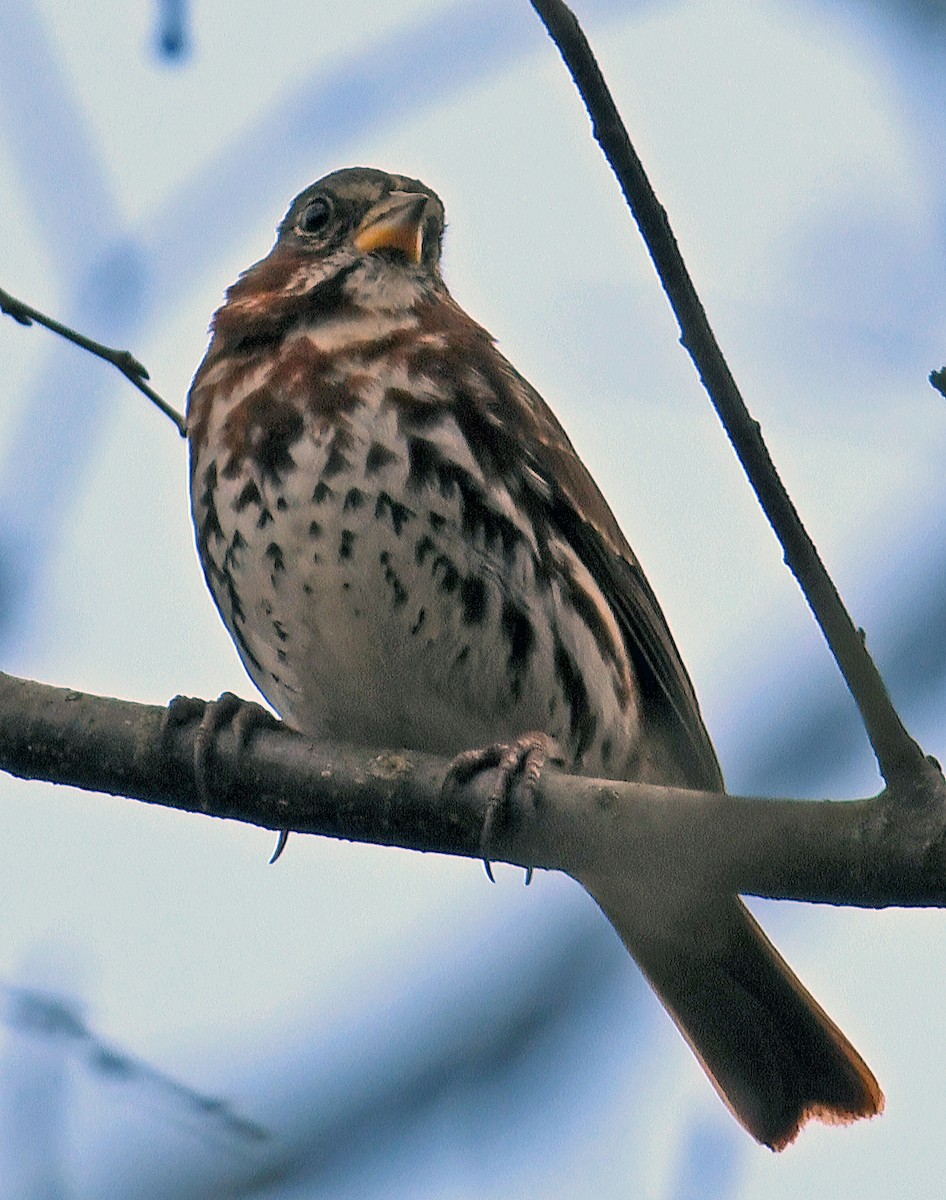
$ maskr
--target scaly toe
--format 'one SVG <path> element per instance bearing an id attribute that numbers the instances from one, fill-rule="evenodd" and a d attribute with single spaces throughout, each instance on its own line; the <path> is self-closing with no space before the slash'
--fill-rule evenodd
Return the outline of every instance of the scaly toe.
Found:
<path id="1" fill-rule="evenodd" d="M 278 725 L 278 719 L 257 703 L 242 700 L 231 692 L 224 692 L 217 700 L 211 702 L 179 695 L 170 702 L 162 722 L 161 739 L 166 743 L 172 731 L 195 720 L 199 722 L 194 738 L 193 755 L 194 777 L 199 809 L 208 812 L 212 805 L 211 779 L 215 745 L 220 732 L 231 722 L 239 751 L 246 747 L 254 731 Z"/>
<path id="2" fill-rule="evenodd" d="M 194 771 L 199 805 L 202 812 L 209 811 L 212 800 L 210 777 L 215 741 L 222 729 L 237 716 L 242 701 L 232 692 L 223 692 L 217 700 L 207 703 L 195 735 L 194 744 Z"/>
<path id="3" fill-rule="evenodd" d="M 456 783 L 467 782 L 483 770 L 496 768 L 497 778 L 488 800 L 480 836 L 480 848 L 485 870 L 490 881 L 494 881 L 489 852 L 493 832 L 499 812 L 511 799 L 516 780 L 520 780 L 527 798 L 532 801 L 545 763 L 551 759 L 561 761 L 562 756 L 556 743 L 546 734 L 536 731 L 520 735 L 510 742 L 498 742 L 488 746 L 462 752 L 453 759 L 446 775 L 442 791 L 443 796 L 449 795 Z"/>

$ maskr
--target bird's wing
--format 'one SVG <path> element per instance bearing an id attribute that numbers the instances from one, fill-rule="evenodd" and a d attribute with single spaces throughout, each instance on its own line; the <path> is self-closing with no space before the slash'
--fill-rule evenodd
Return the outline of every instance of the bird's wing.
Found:
<path id="1" fill-rule="evenodd" d="M 544 507 L 550 526 L 569 543 L 594 578 L 614 613 L 633 663 L 642 695 L 644 717 L 661 736 L 686 785 L 720 792 L 724 788 L 720 766 L 700 713 L 695 691 L 655 595 L 605 499 L 573 447 L 562 426 L 534 388 L 493 348 L 505 384 L 501 416 L 535 476 L 533 504 Z"/>

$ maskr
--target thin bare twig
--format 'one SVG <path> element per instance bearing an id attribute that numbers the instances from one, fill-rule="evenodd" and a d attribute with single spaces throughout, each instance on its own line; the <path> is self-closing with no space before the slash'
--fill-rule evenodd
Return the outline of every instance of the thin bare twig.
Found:
<path id="1" fill-rule="evenodd" d="M 758 423 L 751 417 L 716 340 L 681 255 L 667 217 L 654 192 L 628 134 L 593 53 L 572 11 L 560 0 L 530 0 L 565 61 L 590 116 L 594 134 L 614 172 L 641 233 L 680 326 L 682 338 L 761 505 L 783 549 L 785 561 L 797 579 L 857 705 L 884 778 L 891 785 L 922 779 L 929 771 L 923 752 L 907 731 L 891 701 L 883 681 L 865 645 L 863 631 L 855 627 L 769 456 Z"/>
<path id="2" fill-rule="evenodd" d="M 129 351 L 112 348 L 93 340 L 48 316 L 0 289 L 0 311 L 10 316 L 21 325 L 30 326 L 35 322 L 114 366 L 163 413 L 174 423 L 182 437 L 186 436 L 186 419 L 145 382 L 149 377 L 148 371 Z"/>

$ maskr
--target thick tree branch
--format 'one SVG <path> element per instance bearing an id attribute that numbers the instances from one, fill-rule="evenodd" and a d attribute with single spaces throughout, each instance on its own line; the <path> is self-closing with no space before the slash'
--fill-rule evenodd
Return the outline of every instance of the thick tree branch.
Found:
<path id="1" fill-rule="evenodd" d="M 687 349 L 763 509 L 783 549 L 785 561 L 797 579 L 859 709 L 885 781 L 898 787 L 913 774 L 922 775 L 926 768 L 923 753 L 902 724 L 866 646 L 862 630 L 856 629 L 770 458 L 759 424 L 751 417 L 713 333 L 672 232 L 666 212 L 659 203 L 636 152 L 593 53 L 572 11 L 560 0 L 530 0 L 561 54 L 591 117 L 594 134 L 614 172 L 641 233 L 680 326 L 683 345 Z"/>
<path id="2" fill-rule="evenodd" d="M 549 769 L 542 777 L 534 804 L 517 800 L 497 824 L 489 855 L 496 860 L 572 873 L 640 873 L 644 879 L 699 878 L 709 888 L 770 897 L 862 906 L 946 906 L 946 809 L 943 804 L 943 778 L 938 768 L 907 796 L 886 792 L 875 798 L 852 802 L 766 800 L 571 777 Z M 428 755 L 314 743 L 280 726 L 258 730 L 243 749 L 231 730 L 224 730 L 215 746 L 209 814 L 278 829 L 479 858 L 480 838 L 490 779 L 489 774 L 442 797 L 447 762 Z M 167 709 L 79 693 L 0 674 L 0 768 L 14 774 L 137 799 L 191 812 L 201 811 L 194 768 L 195 723 L 167 723 Z"/>

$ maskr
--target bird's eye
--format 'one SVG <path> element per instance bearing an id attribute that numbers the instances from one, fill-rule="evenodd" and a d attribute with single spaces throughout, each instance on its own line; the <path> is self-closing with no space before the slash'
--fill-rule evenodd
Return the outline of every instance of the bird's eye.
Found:
<path id="1" fill-rule="evenodd" d="M 308 202 L 299 219 L 298 227 L 302 232 L 310 234 L 317 234 L 323 231 L 330 220 L 333 210 L 332 202 L 326 196 L 317 196 Z"/>

